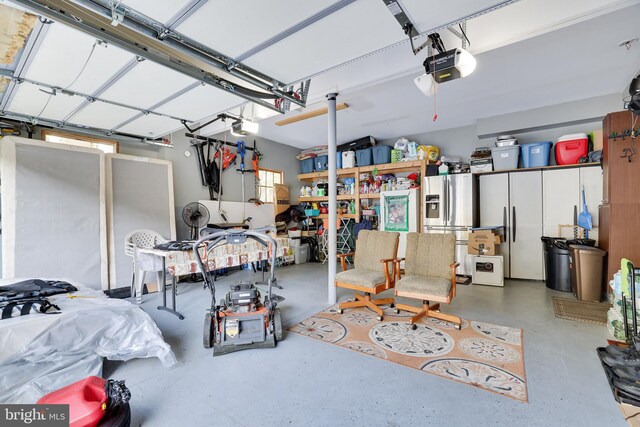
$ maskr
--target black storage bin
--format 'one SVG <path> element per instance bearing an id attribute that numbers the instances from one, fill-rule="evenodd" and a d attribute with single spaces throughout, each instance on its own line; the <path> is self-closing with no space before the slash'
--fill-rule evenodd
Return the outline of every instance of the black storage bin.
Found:
<path id="1" fill-rule="evenodd" d="M 574 239 L 568 240 L 564 238 L 556 237 L 542 237 L 542 241 L 544 245 L 545 277 L 547 287 L 551 289 L 566 292 L 572 292 L 571 281 L 570 256 L 570 250 L 569 245 L 578 245 L 595 246 L 595 240 L 589 239 Z"/>

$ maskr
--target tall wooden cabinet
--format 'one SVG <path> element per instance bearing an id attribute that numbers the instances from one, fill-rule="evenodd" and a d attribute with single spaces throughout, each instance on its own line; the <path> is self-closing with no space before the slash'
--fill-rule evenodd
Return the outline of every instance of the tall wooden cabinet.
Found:
<path id="1" fill-rule="evenodd" d="M 625 137 L 611 138 L 614 133 L 620 135 L 631 129 L 633 121 L 639 117 L 628 111 L 622 111 L 608 114 L 603 121 L 603 204 L 599 207 L 600 217 L 600 247 L 607 251 L 607 278 L 611 278 L 620 267 L 620 262 L 623 257 L 630 259 L 635 265 L 640 265 L 640 151 L 640 136 L 634 142 L 630 136 Z M 637 152 L 632 157 L 628 157 L 631 148 Z M 639 119 L 635 124 L 638 130 Z"/>

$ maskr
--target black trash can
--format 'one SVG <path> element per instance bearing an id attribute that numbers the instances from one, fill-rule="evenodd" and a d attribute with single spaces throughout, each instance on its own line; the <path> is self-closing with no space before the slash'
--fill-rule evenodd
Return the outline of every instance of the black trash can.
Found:
<path id="1" fill-rule="evenodd" d="M 571 280 L 570 257 L 570 250 L 569 245 L 576 245 L 595 246 L 595 240 L 589 239 L 574 239 L 568 240 L 564 238 L 556 237 L 542 237 L 542 241 L 544 245 L 545 274 L 546 286 L 551 289 L 566 292 L 572 292 Z"/>

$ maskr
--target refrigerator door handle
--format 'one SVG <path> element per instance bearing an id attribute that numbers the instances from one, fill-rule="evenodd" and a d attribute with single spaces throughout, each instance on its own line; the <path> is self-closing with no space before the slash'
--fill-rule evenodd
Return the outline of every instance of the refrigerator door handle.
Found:
<path id="1" fill-rule="evenodd" d="M 447 199 L 447 224 L 448 226 L 451 221 L 452 202 L 451 199 L 451 183 L 448 177 L 446 177 Z"/>
<path id="2" fill-rule="evenodd" d="M 573 224 L 574 226 L 577 225 L 578 211 L 577 205 L 574 205 L 573 218 Z"/>
<path id="3" fill-rule="evenodd" d="M 448 188 L 447 177 L 445 176 L 442 180 L 443 189 L 442 190 L 442 194 L 444 199 L 444 203 L 440 205 L 444 205 L 443 218 L 443 222 L 445 226 L 447 225 L 448 213 L 449 208 L 448 195 Z"/>
<path id="4" fill-rule="evenodd" d="M 507 216 L 507 206 L 503 207 L 503 228 L 505 235 L 505 241 L 508 241 L 509 236 L 508 235 Z"/>
<path id="5" fill-rule="evenodd" d="M 514 205 L 512 208 L 512 240 L 515 244 L 516 240 L 516 209 Z"/>

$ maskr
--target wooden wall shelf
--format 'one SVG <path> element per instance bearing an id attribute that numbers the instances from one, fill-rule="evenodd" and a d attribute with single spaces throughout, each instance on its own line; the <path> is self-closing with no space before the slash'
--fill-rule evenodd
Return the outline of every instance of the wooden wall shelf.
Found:
<path id="1" fill-rule="evenodd" d="M 410 172 L 418 172 L 421 178 L 426 177 L 426 165 L 432 163 L 425 159 L 412 161 L 391 163 L 340 169 L 337 170 L 337 176 L 341 178 L 349 177 L 353 177 L 355 181 L 354 185 L 359 191 L 360 185 L 360 173 L 370 173 L 377 169 L 379 174 L 388 174 Z M 380 199 L 380 193 L 359 194 L 342 195 L 337 196 L 337 201 L 354 200 L 356 207 L 356 214 L 339 214 L 337 218 L 344 218 L 355 219 L 356 223 L 360 221 L 360 200 L 367 199 Z M 298 174 L 298 181 L 311 181 L 328 178 L 328 171 L 321 171 L 304 174 Z M 321 197 L 298 197 L 298 203 L 320 202 L 324 202 L 328 201 L 328 196 Z M 419 230 L 422 230 L 422 203 L 419 202 L 420 209 L 419 212 Z M 329 215 L 323 214 L 312 218 L 319 218 L 324 219 Z M 420 194 L 420 202 L 422 199 L 422 194 Z"/>

